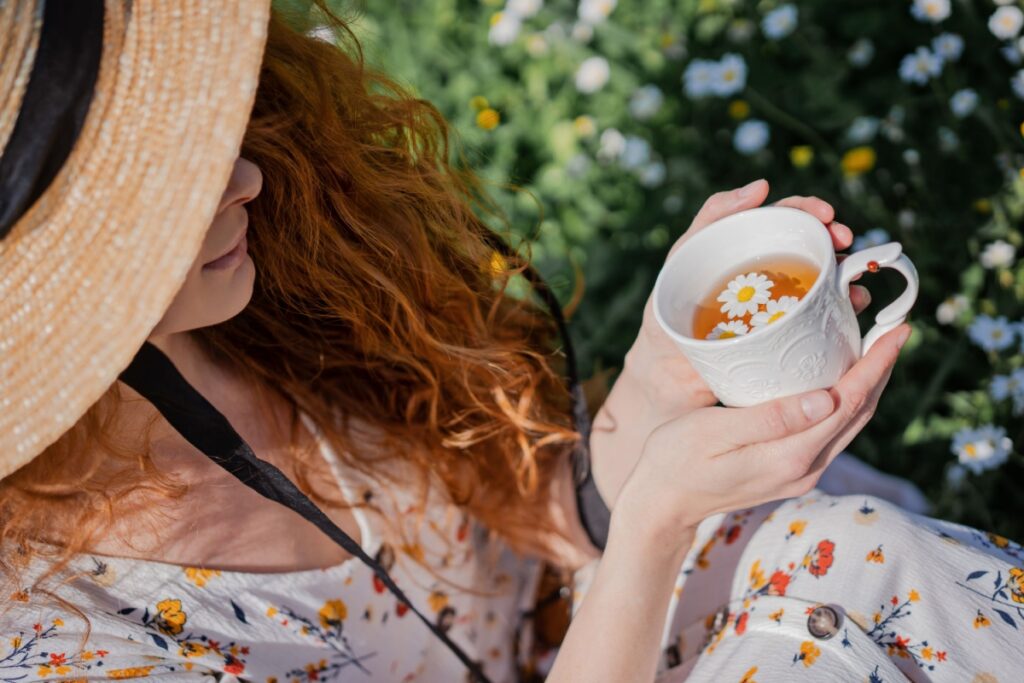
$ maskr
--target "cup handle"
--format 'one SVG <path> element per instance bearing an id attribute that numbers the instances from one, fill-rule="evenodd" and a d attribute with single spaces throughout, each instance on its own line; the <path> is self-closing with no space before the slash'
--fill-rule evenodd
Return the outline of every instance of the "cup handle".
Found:
<path id="1" fill-rule="evenodd" d="M 902 252 L 902 245 L 896 241 L 855 252 L 838 264 L 837 271 L 837 284 L 843 296 L 849 297 L 849 286 L 854 277 L 863 272 L 874 272 L 880 267 L 892 268 L 901 273 L 907 281 L 907 287 L 899 297 L 876 315 L 875 324 L 863 338 L 861 346 L 861 356 L 867 353 L 870 348 L 882 335 L 903 323 L 916 300 L 919 289 L 919 279 L 915 266 Z"/>

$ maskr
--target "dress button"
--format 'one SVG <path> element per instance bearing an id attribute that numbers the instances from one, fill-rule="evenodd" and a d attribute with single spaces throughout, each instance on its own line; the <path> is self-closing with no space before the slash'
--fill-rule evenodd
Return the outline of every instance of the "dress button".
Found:
<path id="1" fill-rule="evenodd" d="M 807 628 L 810 634 L 817 639 L 824 640 L 830 639 L 838 633 L 843 621 L 841 613 L 836 609 L 827 605 L 822 605 L 817 607 L 810 613 L 807 623 Z"/>

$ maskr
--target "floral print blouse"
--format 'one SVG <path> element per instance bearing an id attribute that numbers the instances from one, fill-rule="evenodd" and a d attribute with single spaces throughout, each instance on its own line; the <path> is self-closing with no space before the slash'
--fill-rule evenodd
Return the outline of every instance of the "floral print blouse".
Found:
<path id="1" fill-rule="evenodd" d="M 73 560 L 77 576 L 55 591 L 66 605 L 30 592 L 31 572 L 26 574 L 25 589 L 15 591 L 0 605 L 0 683 L 156 677 L 166 681 L 251 680 L 258 683 L 465 681 L 466 669 L 436 637 L 390 593 L 368 567 L 354 557 L 331 568 L 277 573 L 247 573 L 88 555 Z M 484 668 L 494 682 L 516 681 L 518 667 L 530 664 L 515 653 L 531 651 L 532 628 L 521 614 L 530 609 L 541 573 L 538 561 L 520 556 L 495 540 L 432 487 L 422 516 L 418 514 L 419 493 L 379 488 L 365 476 L 341 467 L 324 439 L 320 445 L 349 501 L 367 501 L 373 508 L 354 508 L 364 549 L 384 565 L 413 602 Z M 387 521 L 402 520 L 400 529 Z"/>
<path id="2" fill-rule="evenodd" d="M 664 632 L 658 683 L 680 682 L 753 683 L 801 681 L 1006 683 L 1024 681 L 1024 548 L 1000 536 L 914 514 L 873 496 L 831 496 L 816 489 L 803 497 L 710 518 L 699 527 L 696 540 L 679 573 Z M 593 572 L 580 572 L 574 608 L 579 609 Z"/>

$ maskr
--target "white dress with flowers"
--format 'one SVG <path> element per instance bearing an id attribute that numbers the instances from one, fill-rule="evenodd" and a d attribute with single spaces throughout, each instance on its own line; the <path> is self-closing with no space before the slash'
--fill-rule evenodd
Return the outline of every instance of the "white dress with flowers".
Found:
<path id="1" fill-rule="evenodd" d="M 710 518 L 699 527 L 697 539 L 679 574 L 665 629 L 657 683 L 677 682 L 752 683 L 802 681 L 891 683 L 904 680 L 961 683 L 1016 683 L 1024 680 L 1024 549 L 1006 538 L 908 512 L 879 498 L 862 495 L 831 496 L 817 489 L 802 497 Z M 584 600 L 592 571 L 581 571 L 575 608 Z M 826 631 L 815 618 L 834 615 Z"/>
<path id="2" fill-rule="evenodd" d="M 24 683 L 41 680 L 158 677 L 165 681 L 250 680 L 266 683 L 298 681 L 453 682 L 466 680 L 466 669 L 450 651 L 380 583 L 369 568 L 354 558 L 332 568 L 278 573 L 220 571 L 155 562 L 84 555 L 73 560 L 78 576 L 54 592 L 70 604 L 61 604 L 28 590 L 33 572 L 26 572 L 23 588 L 4 598 L 0 614 L 0 683 Z M 529 652 L 532 629 L 522 613 L 532 607 L 541 565 L 487 538 L 486 532 L 433 490 L 420 527 L 413 493 L 379 489 L 366 477 L 346 470 L 342 480 L 338 461 L 324 441 L 322 447 L 349 501 L 370 501 L 380 512 L 354 507 L 364 549 L 387 566 L 396 582 L 422 611 L 442 627 L 496 683 L 514 682 L 518 665 L 526 664 L 514 651 Z M 399 540 L 382 515 L 402 520 L 407 541 Z M 439 572 L 437 577 L 413 560 L 422 560 Z"/>

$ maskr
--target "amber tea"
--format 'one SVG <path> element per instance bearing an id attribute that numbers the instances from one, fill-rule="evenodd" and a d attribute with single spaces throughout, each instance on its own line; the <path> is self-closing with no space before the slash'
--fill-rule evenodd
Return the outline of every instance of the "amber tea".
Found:
<path id="1" fill-rule="evenodd" d="M 697 306 L 693 321 L 693 337 L 699 339 L 724 339 L 753 333 L 781 319 L 809 292 L 819 274 L 819 268 L 810 260 L 792 254 L 760 257 L 734 269 L 732 273 L 715 284 Z"/>

